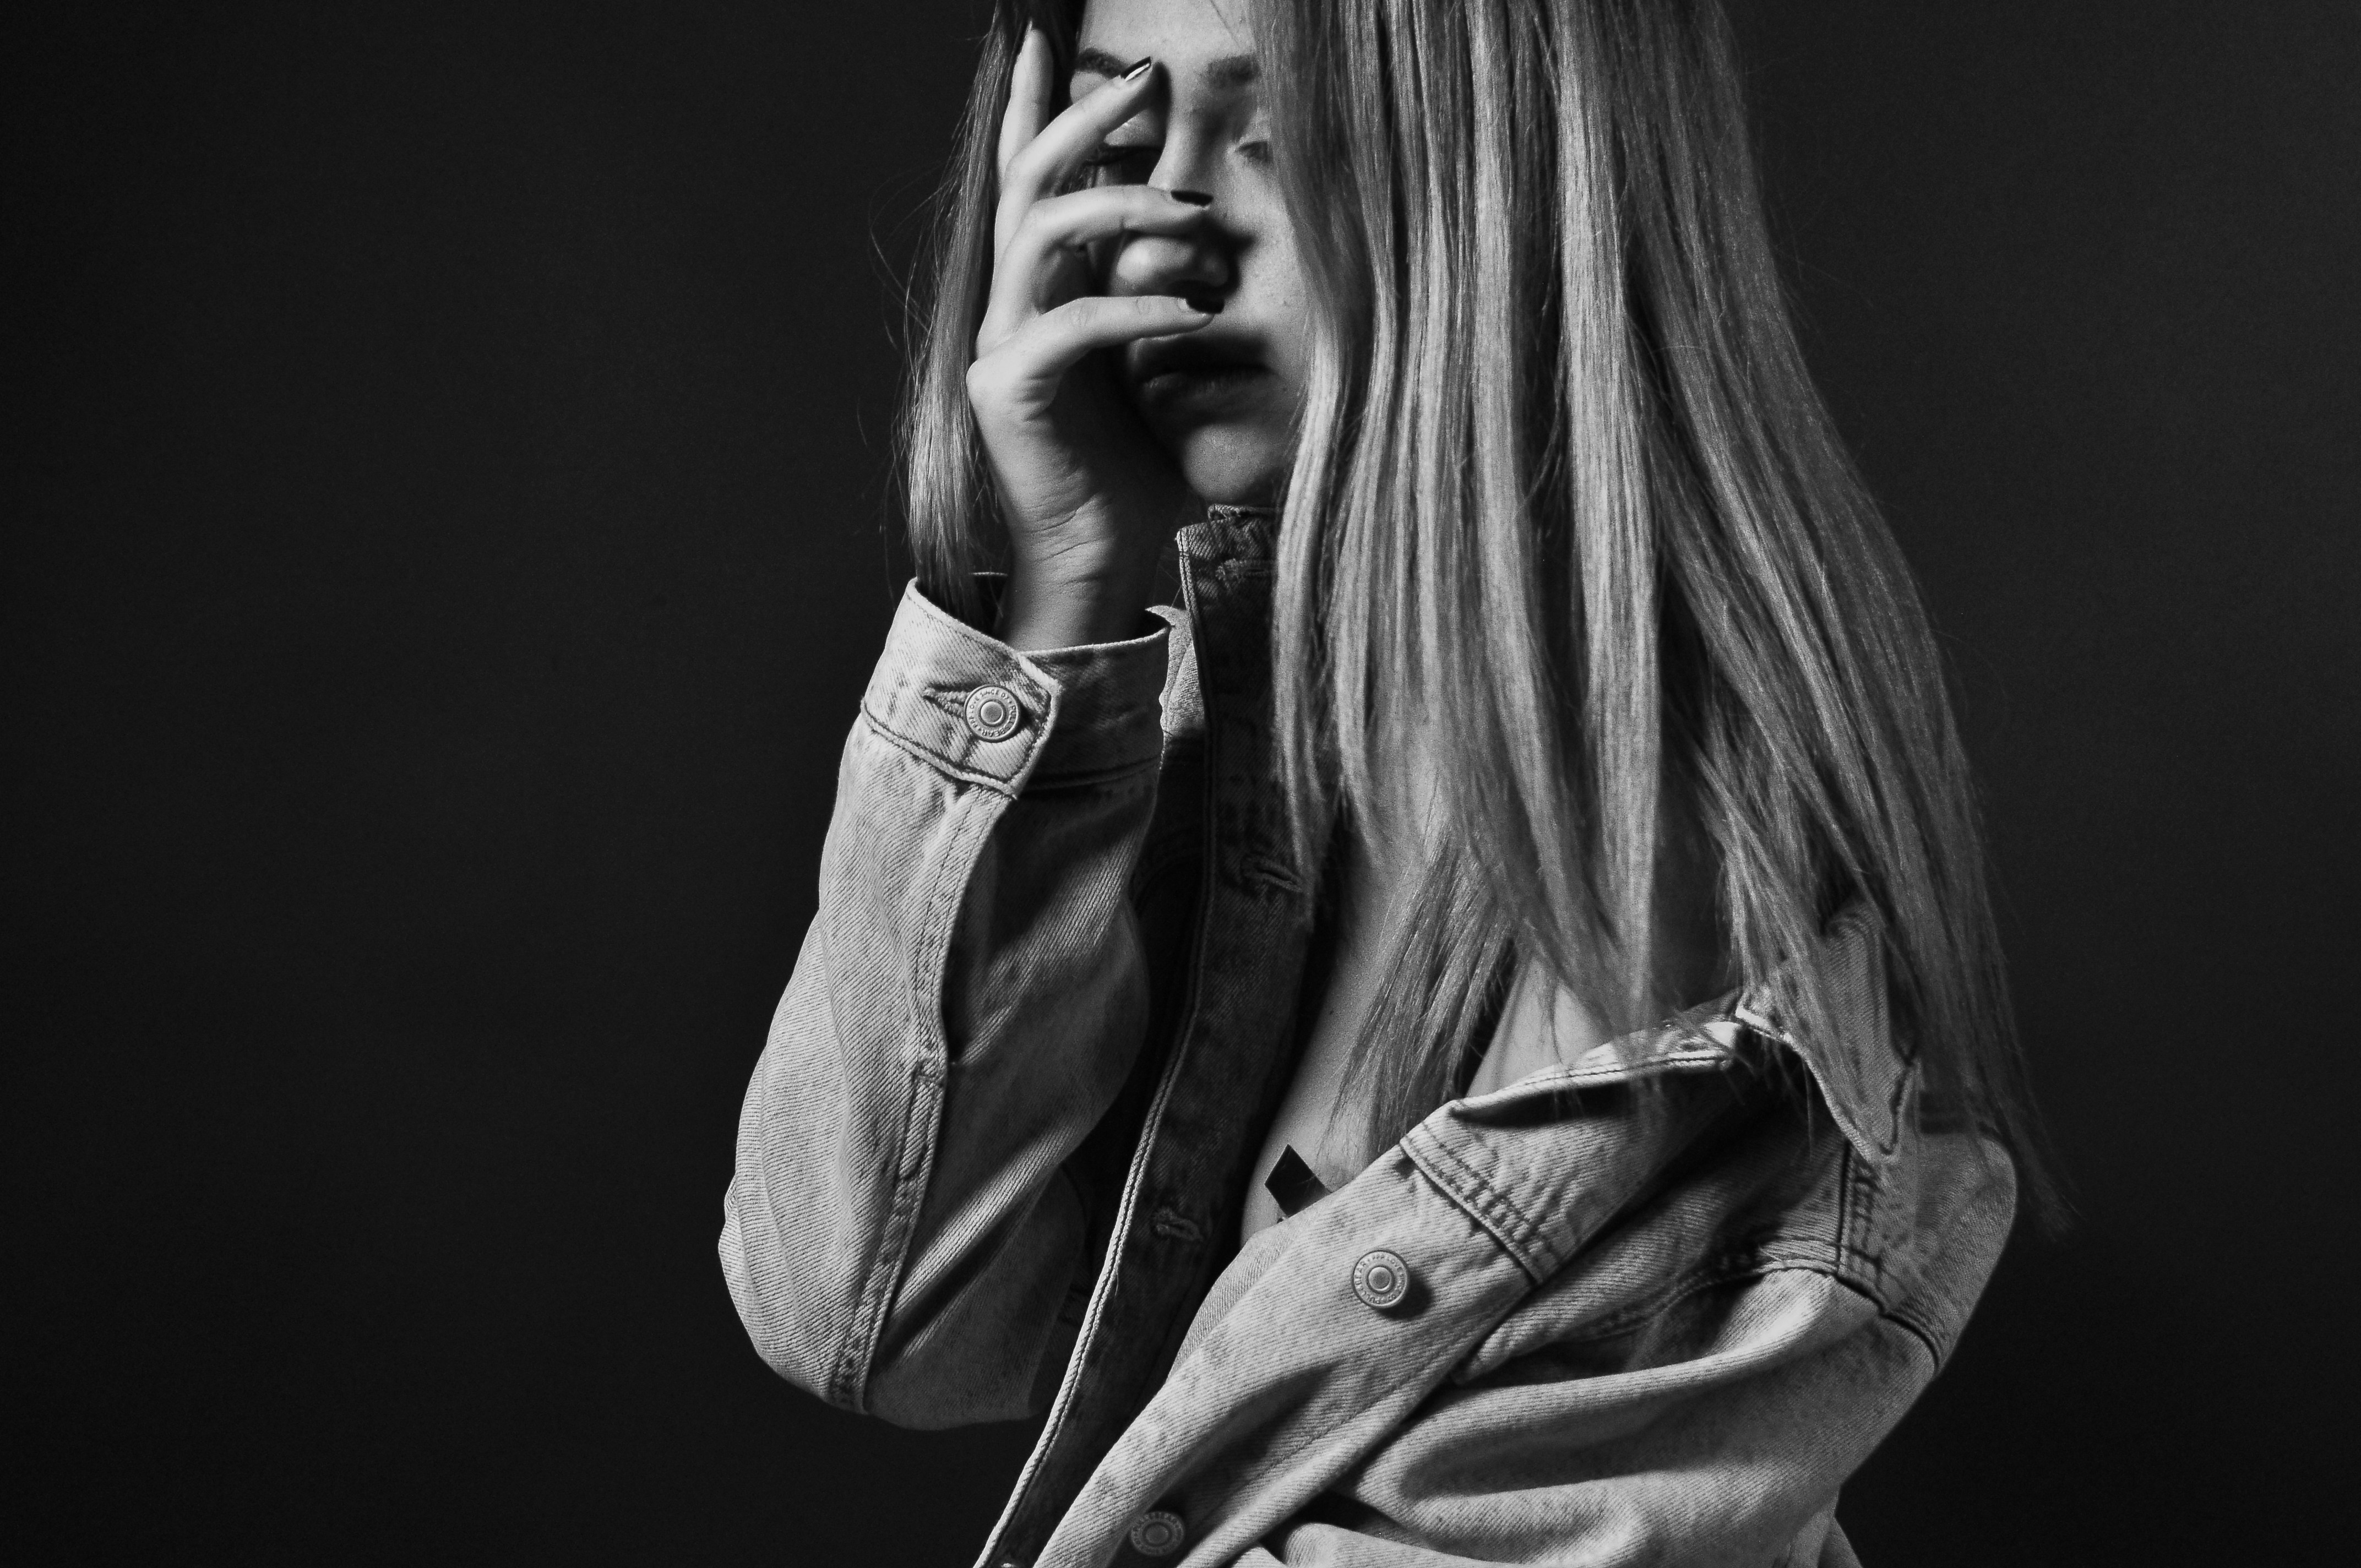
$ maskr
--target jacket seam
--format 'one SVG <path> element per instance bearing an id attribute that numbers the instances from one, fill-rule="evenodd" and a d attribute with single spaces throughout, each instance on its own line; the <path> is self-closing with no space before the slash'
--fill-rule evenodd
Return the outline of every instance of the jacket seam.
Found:
<path id="1" fill-rule="evenodd" d="M 1840 1257 L 1852 1254 L 1850 1229 L 1854 1219 L 1851 1168 L 1857 1153 L 1839 1130 L 1839 1163 L 1836 1184 L 1837 1210 L 1833 1241 Z"/>
<path id="2" fill-rule="evenodd" d="M 1877 1166 L 1849 1147 L 1845 1148 L 1839 1190 L 1841 1223 L 1838 1235 L 1845 1258 L 1857 1264 L 1862 1273 L 1877 1281 L 1881 1300 L 1884 1299 L 1887 1270 L 1883 1256 L 1872 1251 L 1870 1243 L 1877 1225 L 1876 1201 L 1879 1193 Z"/>
<path id="3" fill-rule="evenodd" d="M 1882 1315 L 1902 1327 L 1924 1344 L 1932 1359 L 1935 1369 L 1939 1372 L 1948 1363 L 1949 1350 L 1944 1336 L 1906 1305 L 1898 1304 L 1884 1310 Z"/>
<path id="4" fill-rule="evenodd" d="M 920 1136 L 921 1113 L 937 1108 L 928 1090 L 940 1081 L 923 1064 L 914 1064 L 908 1076 L 899 1137 L 896 1141 L 893 1194 L 873 1250 L 853 1324 L 847 1334 L 831 1383 L 844 1409 L 865 1414 L 868 1382 L 893 1300 L 898 1291 L 930 1160 L 922 1156 L 916 1179 L 904 1173 L 913 1139 Z"/>
<path id="5" fill-rule="evenodd" d="M 861 718 L 872 729 L 895 748 L 949 775 L 1013 799 L 1019 794 L 1019 785 L 1011 779 L 961 765 L 929 746 L 899 731 L 863 702 Z M 1017 772 L 1019 778 L 1024 773 L 1021 765 Z M 1028 748 L 1027 761 L 1034 753 Z"/>
<path id="6" fill-rule="evenodd" d="M 978 1556 L 978 1568 L 1000 1556 L 1004 1538 L 1023 1511 L 1046 1459 L 1064 1431 L 1105 1304 L 1119 1283 L 1125 1244 L 1135 1223 L 1153 1145 L 1189 1055 L 1203 994 L 1203 957 L 1213 903 L 1208 890 L 1201 886 L 1190 926 L 1186 984 L 1155 1092 L 1150 1096 L 1115 1204 L 1105 1252 L 1099 1262 L 1063 1370 L 1039 1431 Z M 1198 784 L 1199 849 L 1206 853 L 1214 840 L 1216 805 L 1213 783 L 1219 750 L 1211 718 L 1212 698 L 1201 680 L 1199 699 L 1208 718 L 1202 741 L 1205 767 Z M 1198 615 L 1185 544 L 1180 564 L 1185 615 L 1191 629 L 1191 649 Z M 1137 867 L 1127 882 L 1137 886 Z"/>
<path id="7" fill-rule="evenodd" d="M 880 1343 L 907 1264 L 908 1251 L 930 1175 L 948 1050 L 940 1016 L 947 943 L 941 939 L 947 909 L 954 913 L 972 877 L 974 858 L 968 847 L 990 832 L 998 813 L 970 813 L 935 874 L 914 939 L 926 983 L 913 986 L 906 1001 L 911 1034 L 918 1047 L 918 1058 L 910 1063 L 902 1125 L 895 1150 L 893 1195 L 871 1259 L 860 1303 L 832 1380 L 847 1409 L 865 1413 L 867 1387 Z"/>
<path id="8" fill-rule="evenodd" d="M 1588 1069 L 1569 1063 L 1542 1069 L 1510 1083 L 1455 1102 L 1460 1120 L 1482 1125 L 1492 1113 L 1506 1106 L 1522 1107 L 1536 1100 L 1559 1097 L 1573 1101 L 1585 1091 L 1642 1082 L 1658 1078 L 1730 1069 L 1737 1061 L 1730 1050 L 1708 1041 L 1698 1047 L 1684 1047 L 1631 1061 L 1621 1060 Z"/>
<path id="9" fill-rule="evenodd" d="M 1420 1126 L 1402 1141 L 1404 1151 L 1434 1185 L 1488 1232 L 1534 1283 L 1547 1278 L 1550 1270 L 1542 1266 L 1538 1251 L 1524 1239 L 1538 1229 L 1513 1201 L 1497 1189 L 1428 1129 Z M 1464 1190 L 1453 1176 L 1462 1177 L 1469 1190 Z"/>

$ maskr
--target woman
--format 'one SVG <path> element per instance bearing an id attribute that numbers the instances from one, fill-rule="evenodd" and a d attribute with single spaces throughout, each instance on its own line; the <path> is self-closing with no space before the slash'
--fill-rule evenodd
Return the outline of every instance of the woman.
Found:
<path id="1" fill-rule="evenodd" d="M 1947 1355 L 2006 1236 L 2028 1140 L 1969 788 L 1922 611 L 1801 367 L 1764 239 L 1725 25 L 1705 0 L 1049 0 L 1004 7 L 978 68 L 906 421 L 910 523 L 919 565 L 846 750 L 813 925 L 748 1098 L 720 1250 L 739 1308 L 766 1360 L 827 1400 L 916 1426 L 1049 1415 L 983 1560 L 988 1564 L 1848 1562 L 1836 1494 Z M 1154 611 L 1161 555 L 1182 607 Z"/>

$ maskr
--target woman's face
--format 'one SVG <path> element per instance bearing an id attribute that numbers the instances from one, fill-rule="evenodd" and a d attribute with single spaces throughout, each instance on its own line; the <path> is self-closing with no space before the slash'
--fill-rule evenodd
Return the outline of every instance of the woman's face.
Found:
<path id="1" fill-rule="evenodd" d="M 1110 135 L 1094 174 L 1099 183 L 1146 183 L 1212 196 L 1207 220 L 1186 238 L 1126 236 L 1105 258 L 1105 291 L 1114 295 L 1183 294 L 1219 301 L 1222 312 L 1211 324 L 1189 334 L 1136 342 L 1122 353 L 1122 383 L 1138 412 L 1199 496 L 1213 503 L 1274 504 L 1283 494 L 1291 460 L 1305 371 L 1304 288 L 1275 179 L 1246 0 L 1087 0 L 1071 90 L 1078 97 L 1146 56 L 1159 62 L 1159 83 L 1143 112 Z"/>

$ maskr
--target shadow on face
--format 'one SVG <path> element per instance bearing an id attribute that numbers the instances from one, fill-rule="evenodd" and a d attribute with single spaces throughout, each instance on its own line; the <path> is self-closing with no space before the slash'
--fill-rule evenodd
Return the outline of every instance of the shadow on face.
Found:
<path id="1" fill-rule="evenodd" d="M 1091 0 L 1084 10 L 1071 91 L 1079 97 L 1145 56 L 1158 61 L 1158 83 L 1145 110 L 1110 135 L 1093 166 L 1100 183 L 1140 182 L 1210 195 L 1207 221 L 1186 237 L 1127 236 L 1104 256 L 1104 288 L 1113 295 L 1181 294 L 1219 303 L 1220 316 L 1194 334 L 1134 343 L 1121 356 L 1121 383 L 1148 426 L 1202 499 L 1213 503 L 1276 504 L 1287 484 L 1308 358 L 1304 325 L 1305 288 L 1272 164 L 1262 89 L 1244 0 Z"/>

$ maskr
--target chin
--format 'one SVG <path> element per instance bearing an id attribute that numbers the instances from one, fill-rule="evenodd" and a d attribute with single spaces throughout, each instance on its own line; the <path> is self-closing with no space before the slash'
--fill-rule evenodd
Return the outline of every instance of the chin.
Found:
<path id="1" fill-rule="evenodd" d="M 1191 429 L 1166 444 L 1190 488 L 1206 504 L 1276 508 L 1282 503 L 1292 463 L 1292 446 L 1276 442 L 1260 433 L 1216 423 Z"/>

